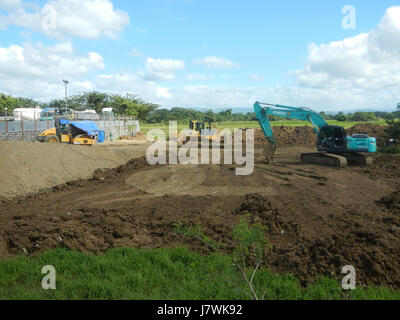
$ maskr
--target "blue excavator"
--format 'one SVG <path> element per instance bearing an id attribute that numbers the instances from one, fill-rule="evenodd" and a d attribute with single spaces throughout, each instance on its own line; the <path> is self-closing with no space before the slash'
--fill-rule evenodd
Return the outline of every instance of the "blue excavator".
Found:
<path id="1" fill-rule="evenodd" d="M 271 162 L 278 146 L 270 123 L 269 116 L 277 116 L 290 119 L 296 119 L 311 122 L 318 137 L 317 144 L 318 152 L 301 154 L 301 158 L 302 162 L 344 168 L 349 162 L 361 165 L 368 165 L 373 163 L 373 156 L 377 149 L 376 139 L 365 134 L 356 134 L 349 137 L 344 128 L 339 126 L 329 125 L 321 115 L 308 108 L 300 107 L 293 107 L 266 103 L 256 102 L 254 105 L 254 110 L 260 125 L 264 133 L 266 138 L 270 144 L 264 149 L 264 154 L 266 162 Z"/>

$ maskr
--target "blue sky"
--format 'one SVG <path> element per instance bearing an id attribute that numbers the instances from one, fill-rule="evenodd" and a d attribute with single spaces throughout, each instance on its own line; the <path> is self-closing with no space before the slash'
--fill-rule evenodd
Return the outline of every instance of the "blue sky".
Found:
<path id="1" fill-rule="evenodd" d="M 142 1 L 110 0 L 70 0 L 36 1 L 0 0 L 0 91 L 16 95 L 27 96 L 45 101 L 63 96 L 62 77 L 71 81 L 70 94 L 91 90 L 125 93 L 133 93 L 168 108 L 178 106 L 215 108 L 234 107 L 250 108 L 255 100 L 296 105 L 306 105 L 318 110 L 334 111 L 360 109 L 393 110 L 400 97 L 400 79 L 397 75 L 400 70 L 400 53 L 396 46 L 400 39 L 400 9 L 398 1 L 314 1 L 299 1 L 155 0 Z M 343 29 L 342 24 L 344 5 L 354 6 L 356 21 L 355 29 Z M 43 26 L 43 20 L 49 24 L 49 16 L 54 13 L 54 25 Z"/>

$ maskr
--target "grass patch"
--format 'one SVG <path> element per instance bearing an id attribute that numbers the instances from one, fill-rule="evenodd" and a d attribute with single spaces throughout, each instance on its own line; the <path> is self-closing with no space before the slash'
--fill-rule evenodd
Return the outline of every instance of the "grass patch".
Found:
<path id="1" fill-rule="evenodd" d="M 0 299 L 121 299 L 154 300 L 158 299 L 167 300 L 175 299 L 194 300 L 202 299 L 209 300 L 231 300 L 246 299 L 245 295 L 238 290 L 231 287 L 229 283 L 216 278 L 212 276 L 213 272 L 226 263 L 226 257 L 216 254 L 204 257 L 185 248 L 147 250 L 123 249 L 113 249 L 100 256 L 91 255 L 59 249 L 44 253 L 36 258 L 20 257 L 0 262 Z M 378 288 L 358 289 L 350 292 L 342 290 L 338 281 L 330 279 L 317 279 L 315 283 L 304 289 L 300 287 L 298 279 L 290 275 L 277 275 L 266 269 L 261 269 L 256 276 L 255 283 L 267 291 L 266 299 L 274 300 L 353 299 L 400 299 L 400 293 L 384 288 Z M 44 265 L 51 265 L 55 267 L 57 274 L 57 289 L 47 291 L 42 289 L 41 282 L 44 276 L 41 272 Z"/>

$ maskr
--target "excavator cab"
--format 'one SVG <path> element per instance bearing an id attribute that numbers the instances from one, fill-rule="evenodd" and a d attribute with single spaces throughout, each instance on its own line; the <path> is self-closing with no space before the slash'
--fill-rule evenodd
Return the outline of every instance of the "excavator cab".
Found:
<path id="1" fill-rule="evenodd" d="M 321 127 L 319 134 L 318 142 L 317 143 L 318 151 L 322 151 L 334 153 L 339 152 L 345 152 L 347 149 L 347 134 L 344 128 L 339 126 L 328 126 Z"/>
<path id="2" fill-rule="evenodd" d="M 189 125 L 189 129 L 192 130 L 193 130 L 199 133 L 200 134 L 205 128 L 205 124 L 197 121 L 190 121 Z"/>

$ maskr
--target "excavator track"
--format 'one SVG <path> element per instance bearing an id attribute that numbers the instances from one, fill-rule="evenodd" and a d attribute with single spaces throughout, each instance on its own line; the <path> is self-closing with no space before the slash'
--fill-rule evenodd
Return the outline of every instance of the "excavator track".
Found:
<path id="1" fill-rule="evenodd" d="M 301 161 L 305 163 L 322 165 L 340 168 L 344 168 L 346 167 L 348 162 L 347 161 L 346 157 L 341 156 L 339 155 L 322 152 L 317 152 L 319 153 L 307 153 L 301 154 Z"/>
<path id="2" fill-rule="evenodd" d="M 372 165 L 374 161 L 374 156 L 369 154 L 361 153 L 346 153 L 348 154 L 344 154 L 344 155 L 349 163 L 352 163 L 357 165 L 364 166 Z"/>

